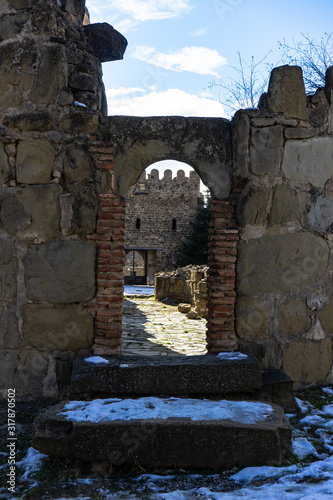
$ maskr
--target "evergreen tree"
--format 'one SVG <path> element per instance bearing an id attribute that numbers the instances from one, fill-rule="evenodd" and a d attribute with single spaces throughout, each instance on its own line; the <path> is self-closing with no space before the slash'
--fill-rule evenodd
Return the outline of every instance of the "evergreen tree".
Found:
<path id="1" fill-rule="evenodd" d="M 178 264 L 180 268 L 188 265 L 207 265 L 208 261 L 208 231 L 211 218 L 210 208 L 211 204 L 211 198 L 209 194 L 204 202 L 204 200 L 199 200 L 196 216 L 190 227 L 190 232 L 185 237 L 179 249 L 179 255 Z"/>

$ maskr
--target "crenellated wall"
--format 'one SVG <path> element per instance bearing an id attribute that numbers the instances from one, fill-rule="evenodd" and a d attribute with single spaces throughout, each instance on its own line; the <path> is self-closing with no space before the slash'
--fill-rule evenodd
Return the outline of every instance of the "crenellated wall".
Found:
<path id="1" fill-rule="evenodd" d="M 154 281 L 154 274 L 158 271 L 164 271 L 176 269 L 179 258 L 179 249 L 181 243 L 190 230 L 190 224 L 195 220 L 199 199 L 203 198 L 200 192 L 200 178 L 193 170 L 187 178 L 183 170 L 179 170 L 176 176 L 172 178 L 172 170 L 166 170 L 160 179 L 158 169 L 153 169 L 150 174 L 143 173 L 138 182 L 129 190 L 126 200 L 126 230 L 125 245 L 127 249 L 133 248 L 150 249 L 151 259 L 148 276 Z"/>

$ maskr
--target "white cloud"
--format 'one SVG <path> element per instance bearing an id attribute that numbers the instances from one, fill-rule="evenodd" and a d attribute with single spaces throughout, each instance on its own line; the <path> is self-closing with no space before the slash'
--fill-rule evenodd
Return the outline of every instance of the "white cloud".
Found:
<path id="1" fill-rule="evenodd" d="M 217 70 L 227 63 L 227 60 L 223 57 L 215 50 L 204 47 L 199 47 L 195 46 L 189 47 L 185 47 L 179 50 L 167 54 L 159 53 L 152 47 L 146 46 L 137 46 L 134 52 L 131 56 L 142 61 L 161 67 L 165 69 L 180 72 L 187 71 L 202 75 L 207 75 L 218 76 Z"/>
<path id="2" fill-rule="evenodd" d="M 190 4 L 190 0 L 115 0 L 108 0 L 107 4 L 109 8 L 113 8 L 118 11 L 130 16 L 134 19 L 139 21 L 160 20 L 179 16 L 186 13 L 191 9 Z"/>
<path id="3" fill-rule="evenodd" d="M 124 16 L 131 18 L 123 20 L 116 25 L 118 30 L 121 26 L 124 31 L 133 27 L 137 22 L 141 22 L 155 20 L 160 20 L 178 17 L 188 13 L 192 8 L 190 5 L 190 0 L 104 0 L 103 2 L 100 0 L 87 0 L 87 7 L 91 13 L 97 17 L 91 22 L 106 21 L 111 21 L 111 24 L 116 23 L 119 16 Z M 107 19 L 102 18 L 104 13 L 107 13 Z"/>
<path id="4" fill-rule="evenodd" d="M 108 89 L 106 90 L 106 94 L 108 98 L 112 98 L 131 94 L 138 92 L 145 92 L 145 90 L 140 88 L 132 87 L 114 87 L 116 88 Z"/>
<path id="5" fill-rule="evenodd" d="M 198 37 L 203 35 L 207 33 L 207 28 L 202 28 L 200 29 L 199 29 L 191 33 L 190 35 L 194 37 Z"/>
<path id="6" fill-rule="evenodd" d="M 143 96 L 128 98 L 108 98 L 108 111 L 109 115 L 155 116 L 171 116 L 175 115 L 182 116 L 224 117 L 226 117 L 222 104 L 216 101 L 190 94 L 178 89 L 169 89 L 164 92 L 151 92 Z"/>

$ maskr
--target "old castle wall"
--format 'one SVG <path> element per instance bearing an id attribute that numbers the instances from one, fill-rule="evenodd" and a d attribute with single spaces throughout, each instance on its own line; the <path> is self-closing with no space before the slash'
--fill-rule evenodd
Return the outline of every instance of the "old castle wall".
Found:
<path id="1" fill-rule="evenodd" d="M 189 231 L 190 224 L 195 218 L 198 203 L 198 199 L 202 197 L 200 190 L 200 178 L 194 171 L 190 172 L 190 176 L 186 177 L 183 170 L 178 171 L 176 177 L 172 178 L 172 170 L 166 170 L 160 180 L 158 169 L 153 169 L 150 174 L 143 173 L 138 182 L 129 190 L 126 202 L 126 225 L 125 248 L 132 248 L 151 249 L 150 252 L 156 254 L 153 265 L 149 266 L 149 275 L 153 278 L 156 271 L 164 271 L 176 269 L 180 243 Z"/>
<path id="2" fill-rule="evenodd" d="M 19 398 L 58 397 L 68 381 L 73 357 L 90 352 L 116 355 L 120 353 L 125 235 L 125 207 L 128 190 L 140 177 L 145 168 L 154 162 L 168 158 L 186 162 L 193 167 L 212 193 L 212 220 L 209 237 L 207 344 L 210 352 L 240 348 L 254 353 L 266 368 L 283 368 L 296 382 L 309 383 L 331 380 L 333 317 L 333 264 L 332 231 L 333 209 L 333 142 L 332 73 L 329 69 L 325 88 L 306 98 L 300 67 L 280 67 L 273 71 L 267 95 L 259 110 L 241 110 L 230 123 L 223 119 L 172 117 L 107 117 L 100 62 L 122 57 L 127 42 L 106 24 L 83 26 L 84 0 L 1 0 L 0 5 L 0 346 L 0 384 L 3 398 L 9 387 L 16 387 Z"/>

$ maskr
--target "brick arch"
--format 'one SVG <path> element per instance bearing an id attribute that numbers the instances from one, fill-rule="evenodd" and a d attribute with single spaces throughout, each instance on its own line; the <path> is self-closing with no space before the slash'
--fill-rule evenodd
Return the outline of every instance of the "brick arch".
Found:
<path id="1" fill-rule="evenodd" d="M 212 220 L 209 232 L 208 266 L 209 264 L 208 286 L 207 348 L 209 352 L 233 351 L 238 347 L 235 330 L 235 320 L 234 311 L 236 298 L 235 285 L 235 270 L 237 254 L 238 232 L 235 220 L 235 207 L 237 200 L 237 191 L 231 191 L 231 156 L 230 123 L 224 119 L 202 118 L 160 117 L 149 118 L 135 117 L 108 117 L 108 133 L 105 141 L 91 141 L 91 151 L 100 175 L 100 199 L 96 233 L 87 237 L 96 241 L 98 248 L 97 271 L 97 291 L 95 299 L 87 305 L 95 311 L 95 332 L 94 353 L 99 354 L 110 354 L 119 355 L 121 347 L 123 295 L 123 268 L 125 256 L 125 200 L 129 187 L 137 181 L 142 173 L 149 165 L 165 159 L 173 159 L 189 164 L 199 175 L 212 194 Z"/>

